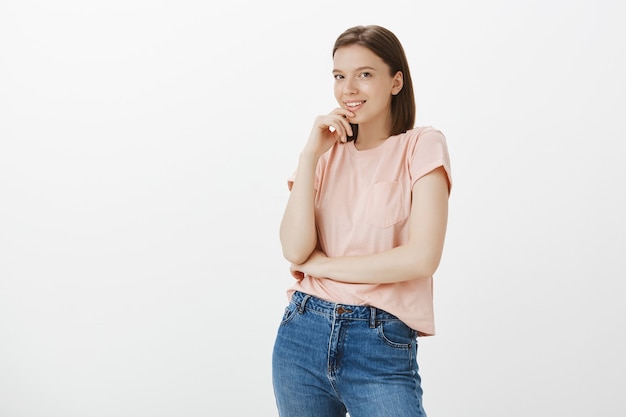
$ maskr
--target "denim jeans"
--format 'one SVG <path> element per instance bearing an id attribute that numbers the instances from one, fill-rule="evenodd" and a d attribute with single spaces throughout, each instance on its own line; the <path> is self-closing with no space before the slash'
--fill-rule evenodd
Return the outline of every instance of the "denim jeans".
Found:
<path id="1" fill-rule="evenodd" d="M 407 326 L 395 316 L 374 307 L 335 304 L 296 291 L 286 309 L 276 337 L 272 359 L 272 372 L 274 392 L 280 417 L 343 417 L 348 413 L 350 417 L 410 417 L 426 416 L 422 406 L 422 390 L 417 361 L 417 332 Z"/>

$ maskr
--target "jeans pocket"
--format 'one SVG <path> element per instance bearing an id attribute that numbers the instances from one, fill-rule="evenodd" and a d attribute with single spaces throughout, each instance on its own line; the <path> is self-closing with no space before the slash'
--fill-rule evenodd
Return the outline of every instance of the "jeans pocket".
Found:
<path id="1" fill-rule="evenodd" d="M 399 320 L 382 321 L 377 328 L 378 330 L 378 334 L 387 345 L 398 348 L 409 348 L 416 339 L 416 335 L 415 331 Z"/>
<path id="2" fill-rule="evenodd" d="M 281 326 L 286 324 L 296 315 L 297 311 L 297 306 L 294 302 L 290 302 L 286 307 L 284 311 L 282 319 L 280 324 Z"/>

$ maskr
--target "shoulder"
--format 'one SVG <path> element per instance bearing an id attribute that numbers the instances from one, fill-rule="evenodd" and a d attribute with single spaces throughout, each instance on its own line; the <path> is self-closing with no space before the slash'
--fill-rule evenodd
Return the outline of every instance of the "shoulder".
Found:
<path id="1" fill-rule="evenodd" d="M 403 149 L 407 156 L 412 157 L 421 149 L 421 150 L 433 148 L 447 148 L 446 139 L 442 132 L 434 127 L 430 126 L 422 126 L 420 127 L 416 127 L 398 135 L 393 137 L 396 143 L 395 147 Z"/>
<path id="2" fill-rule="evenodd" d="M 416 127 L 405 132 L 399 135 L 400 137 L 409 142 L 416 142 L 419 140 L 428 140 L 441 141 L 445 142 L 445 137 L 443 133 L 438 129 L 432 126 L 422 126 L 420 127 Z"/>
<path id="3" fill-rule="evenodd" d="M 429 172 L 441 166 L 443 167 L 448 177 L 449 182 L 451 185 L 451 179 L 450 158 L 446 138 L 440 130 L 430 126 L 425 126 L 412 129 L 406 132 L 407 152 L 409 167 L 413 180 L 417 180 Z"/>

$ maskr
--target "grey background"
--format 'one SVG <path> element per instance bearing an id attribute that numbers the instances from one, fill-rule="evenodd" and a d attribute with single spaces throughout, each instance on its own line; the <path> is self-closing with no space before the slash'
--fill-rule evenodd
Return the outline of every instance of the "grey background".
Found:
<path id="1" fill-rule="evenodd" d="M 315 116 L 333 109 L 330 50 L 338 33 L 355 24 L 380 24 L 393 30 L 403 42 L 412 67 L 418 107 L 418 125 L 434 125 L 446 134 L 452 159 L 454 181 L 445 254 L 435 280 L 437 336 L 420 340 L 420 359 L 428 416 L 621 416 L 624 409 L 625 260 L 624 115 L 626 108 L 626 36 L 619 1 L 453 1 L 339 2 L 237 1 L 217 3 L 194 1 L 0 1 L 0 415 L 4 417 L 143 416 L 275 416 L 270 373 L 271 348 L 291 280 L 278 243 L 278 226 L 287 195 L 286 183 Z"/>

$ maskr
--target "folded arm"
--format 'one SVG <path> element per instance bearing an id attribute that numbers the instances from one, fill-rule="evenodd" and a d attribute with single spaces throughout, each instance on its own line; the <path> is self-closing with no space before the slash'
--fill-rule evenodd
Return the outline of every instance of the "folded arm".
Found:
<path id="1" fill-rule="evenodd" d="M 321 251 L 313 249 L 308 259 L 300 264 L 292 261 L 291 271 L 295 278 L 301 278 L 303 274 L 345 282 L 358 283 L 392 283 L 432 276 L 438 267 L 441 259 L 447 226 L 449 185 L 446 172 L 440 167 L 421 178 L 414 185 L 412 191 L 412 201 L 409 222 L 409 237 L 407 243 L 390 250 L 370 255 L 337 257 L 331 258 L 324 255 Z"/>

